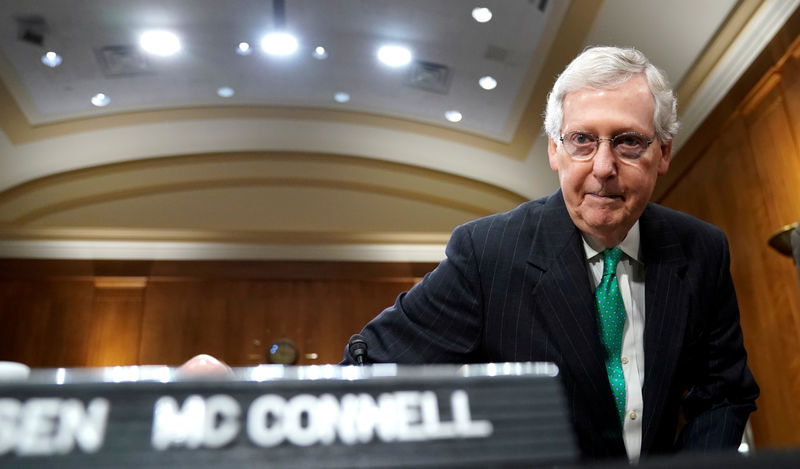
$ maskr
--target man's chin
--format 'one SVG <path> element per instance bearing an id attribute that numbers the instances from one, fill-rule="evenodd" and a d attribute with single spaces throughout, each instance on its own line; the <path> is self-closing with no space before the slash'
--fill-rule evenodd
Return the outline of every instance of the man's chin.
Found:
<path id="1" fill-rule="evenodd" d="M 593 210 L 584 214 L 583 218 L 588 225 L 599 231 L 612 231 L 620 226 L 624 220 L 624 214 L 619 210 Z"/>
<path id="2" fill-rule="evenodd" d="M 625 223 L 624 217 L 617 213 L 591 213 L 583 217 L 583 223 L 578 226 L 581 231 L 586 231 L 589 235 L 606 236 L 612 234 L 624 229 Z"/>

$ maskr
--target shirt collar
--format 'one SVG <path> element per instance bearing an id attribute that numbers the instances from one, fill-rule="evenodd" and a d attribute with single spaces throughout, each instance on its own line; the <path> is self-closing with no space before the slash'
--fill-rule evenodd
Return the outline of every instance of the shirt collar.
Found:
<path id="1" fill-rule="evenodd" d="M 639 221 L 637 220 L 621 243 L 617 246 L 631 259 L 641 262 L 640 237 Z M 601 253 L 604 249 L 598 241 L 587 234 L 582 233 L 583 244 L 587 260 L 590 260 Z"/>

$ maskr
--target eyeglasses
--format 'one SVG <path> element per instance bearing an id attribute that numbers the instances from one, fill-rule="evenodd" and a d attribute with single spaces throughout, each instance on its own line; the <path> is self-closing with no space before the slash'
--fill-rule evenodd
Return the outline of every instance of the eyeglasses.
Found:
<path id="1" fill-rule="evenodd" d="M 613 152 L 623 159 L 632 161 L 637 160 L 643 155 L 649 146 L 654 140 L 654 138 L 649 138 L 637 132 L 624 132 L 610 138 L 602 138 L 584 131 L 571 131 L 559 138 L 565 150 L 573 159 L 583 161 L 589 160 L 594 156 L 598 149 L 601 141 L 608 141 Z"/>

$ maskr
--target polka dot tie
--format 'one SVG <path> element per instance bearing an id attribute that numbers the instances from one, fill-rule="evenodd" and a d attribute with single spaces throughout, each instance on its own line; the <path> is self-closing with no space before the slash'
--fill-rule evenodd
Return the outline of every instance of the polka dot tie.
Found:
<path id="1" fill-rule="evenodd" d="M 626 400 L 626 389 L 621 359 L 623 331 L 626 319 L 626 314 L 616 275 L 616 268 L 622 254 L 620 248 L 614 248 L 603 251 L 604 268 L 601 281 L 596 290 L 596 299 L 601 339 L 606 352 L 605 364 L 610 384 L 616 403 L 620 421 L 624 423 Z"/>

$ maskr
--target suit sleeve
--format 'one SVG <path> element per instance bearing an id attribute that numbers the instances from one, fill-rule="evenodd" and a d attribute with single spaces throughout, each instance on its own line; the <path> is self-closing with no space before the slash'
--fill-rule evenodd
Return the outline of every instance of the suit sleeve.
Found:
<path id="1" fill-rule="evenodd" d="M 701 312 L 706 318 L 701 339 L 704 351 L 702 355 L 705 359 L 695 360 L 701 364 L 694 374 L 694 380 L 684 398 L 683 407 L 687 422 L 677 441 L 678 448 L 691 451 L 709 451 L 735 448 L 739 446 L 749 414 L 756 409 L 755 401 L 759 394 L 759 389 L 747 365 L 747 356 L 743 343 L 742 333 L 739 321 L 739 310 L 730 270 L 730 258 L 727 240 L 722 236 L 720 261 L 716 270 L 716 281 L 710 292 L 712 299 L 709 310 Z"/>
<path id="2" fill-rule="evenodd" d="M 483 302 L 472 235 L 472 225 L 459 226 L 454 232 L 446 248 L 446 259 L 409 291 L 400 294 L 394 305 L 387 308 L 365 326 L 361 332 L 368 345 L 368 361 L 375 363 L 468 363 L 480 345 L 482 331 L 482 306 Z M 350 364 L 355 361 L 346 348 L 342 364 Z"/>

